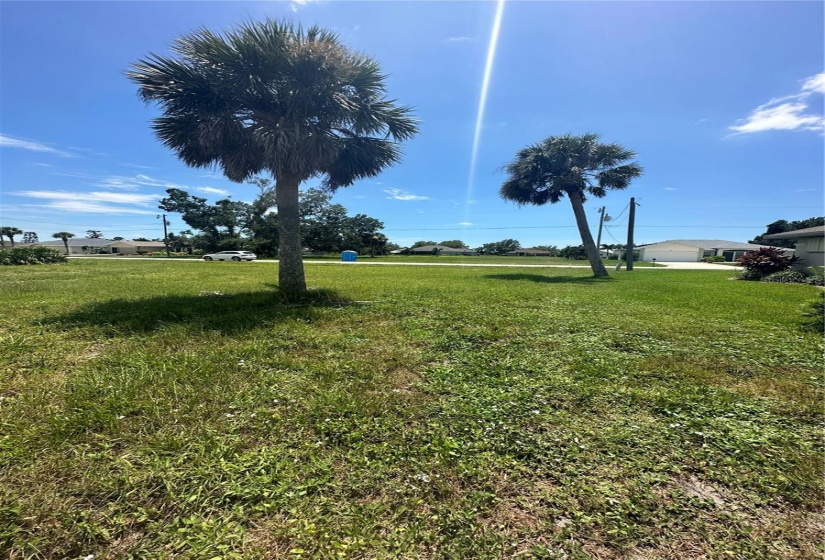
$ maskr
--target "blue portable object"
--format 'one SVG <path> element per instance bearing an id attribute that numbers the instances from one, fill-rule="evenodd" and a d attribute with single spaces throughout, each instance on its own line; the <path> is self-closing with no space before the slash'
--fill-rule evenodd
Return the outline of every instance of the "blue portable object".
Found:
<path id="1" fill-rule="evenodd" d="M 344 262 L 356 262 L 358 254 L 356 251 L 349 250 L 341 252 L 341 260 Z"/>

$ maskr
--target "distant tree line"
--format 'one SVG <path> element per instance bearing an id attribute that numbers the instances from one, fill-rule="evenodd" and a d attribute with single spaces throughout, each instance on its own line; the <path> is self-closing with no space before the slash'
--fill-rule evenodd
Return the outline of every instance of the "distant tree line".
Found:
<path id="1" fill-rule="evenodd" d="M 264 256 L 276 256 L 279 249 L 279 215 L 274 211 L 276 192 L 271 180 L 258 177 L 250 182 L 259 188 L 259 193 L 251 203 L 221 199 L 212 204 L 181 189 L 167 189 L 167 196 L 160 201 L 159 208 L 170 213 L 178 213 L 191 229 L 169 234 L 170 245 L 189 247 L 205 251 L 226 250 L 250 250 Z M 299 211 L 302 247 L 317 252 L 338 252 L 344 250 L 354 250 L 360 253 L 385 254 L 391 246 L 386 236 L 379 231 L 385 226 L 381 221 L 363 214 L 349 215 L 345 207 L 331 202 L 332 195 L 324 189 L 312 188 L 299 193 Z"/>

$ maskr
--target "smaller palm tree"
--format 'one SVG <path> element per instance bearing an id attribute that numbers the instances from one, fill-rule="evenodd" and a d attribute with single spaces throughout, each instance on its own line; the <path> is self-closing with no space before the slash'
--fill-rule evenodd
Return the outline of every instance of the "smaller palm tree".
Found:
<path id="1" fill-rule="evenodd" d="M 11 247 L 14 247 L 14 235 L 20 235 L 24 233 L 21 229 L 14 227 L 9 227 L 8 226 L 0 228 L 0 236 L 8 237 L 11 243 Z"/>
<path id="2" fill-rule="evenodd" d="M 541 205 L 559 202 L 564 196 L 570 200 L 583 245 L 595 277 L 606 277 L 608 273 L 601 261 L 598 250 L 590 232 L 583 205 L 588 196 L 604 197 L 608 190 L 622 190 L 628 187 L 632 179 L 639 177 L 642 173 L 642 167 L 631 161 L 635 156 L 634 152 L 617 144 L 601 144 L 597 134 L 569 135 L 553 136 L 520 150 L 512 162 L 503 167 L 509 176 L 500 189 L 500 197 L 521 204 Z"/>
<path id="3" fill-rule="evenodd" d="M 61 239 L 64 243 L 66 255 L 70 253 L 69 249 L 68 240 L 75 237 L 74 234 L 67 232 L 57 232 L 51 236 L 56 239 Z"/>

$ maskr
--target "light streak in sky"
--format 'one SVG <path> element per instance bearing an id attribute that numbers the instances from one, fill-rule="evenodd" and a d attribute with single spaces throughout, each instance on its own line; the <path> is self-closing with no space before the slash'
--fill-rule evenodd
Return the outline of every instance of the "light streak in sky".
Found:
<path id="1" fill-rule="evenodd" d="M 474 187 L 478 153 L 484 116 L 495 57 L 504 9 L 505 0 L 497 0 L 497 6 L 490 38 L 477 111 L 473 141 L 467 191 L 464 222 L 469 222 L 469 211 Z"/>

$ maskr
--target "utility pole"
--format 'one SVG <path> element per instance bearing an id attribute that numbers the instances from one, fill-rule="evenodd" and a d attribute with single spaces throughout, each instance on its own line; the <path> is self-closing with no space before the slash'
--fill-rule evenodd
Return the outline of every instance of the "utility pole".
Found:
<path id="1" fill-rule="evenodd" d="M 630 200 L 629 210 L 627 242 L 625 255 L 627 270 L 629 271 L 633 270 L 634 252 L 634 241 L 633 236 L 634 232 L 635 212 L 636 203 L 633 197 Z"/>
<path id="2" fill-rule="evenodd" d="M 600 215 L 599 218 L 599 233 L 596 237 L 596 249 L 601 256 L 602 244 L 602 226 L 604 226 L 604 223 L 610 221 L 610 216 L 609 216 L 603 212 L 608 208 L 604 206 L 599 211 Z"/>
<path id="3" fill-rule="evenodd" d="M 168 242 L 168 232 L 167 227 L 169 223 L 166 218 L 165 213 L 156 217 L 162 218 L 164 231 L 164 242 L 167 258 L 171 258 Z"/>

